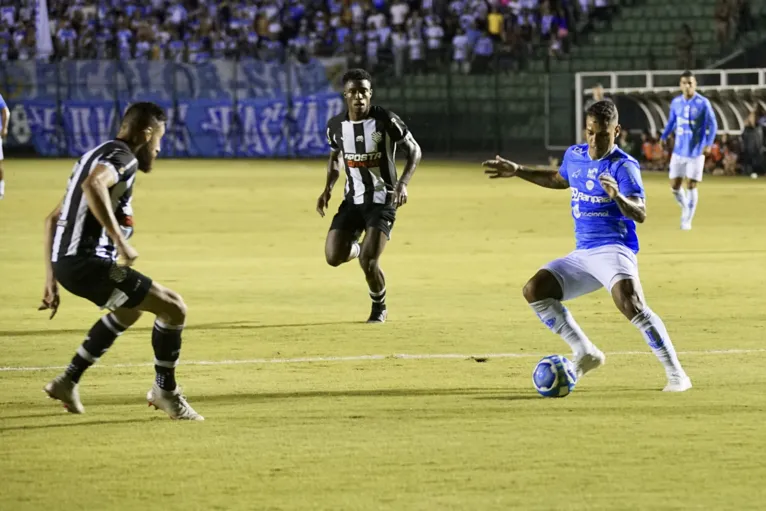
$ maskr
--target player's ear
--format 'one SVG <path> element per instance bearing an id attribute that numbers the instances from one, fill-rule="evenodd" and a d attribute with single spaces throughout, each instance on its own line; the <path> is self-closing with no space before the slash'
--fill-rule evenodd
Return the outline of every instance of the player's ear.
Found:
<path id="1" fill-rule="evenodd" d="M 142 143 L 148 143 L 152 138 L 154 130 L 151 126 L 146 128 L 142 131 Z"/>
<path id="2" fill-rule="evenodd" d="M 369 90 L 369 93 L 370 99 L 373 95 L 373 90 L 371 87 Z"/>
<path id="3" fill-rule="evenodd" d="M 621 126 L 620 124 L 616 124 L 615 127 L 615 138 L 617 138 L 619 137 L 622 130 L 621 131 Z"/>

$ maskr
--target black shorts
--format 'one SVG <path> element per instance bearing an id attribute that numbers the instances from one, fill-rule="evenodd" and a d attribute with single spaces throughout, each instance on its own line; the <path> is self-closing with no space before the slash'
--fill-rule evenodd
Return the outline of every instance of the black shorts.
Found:
<path id="1" fill-rule="evenodd" d="M 357 240 L 362 232 L 369 228 L 374 228 L 379 230 L 385 234 L 389 239 L 396 217 L 396 208 L 390 204 L 353 204 L 344 200 L 341 204 L 331 223 L 330 230 L 340 230 L 353 233 Z"/>
<path id="2" fill-rule="evenodd" d="M 55 278 L 64 288 L 74 295 L 87 299 L 103 309 L 115 310 L 120 307 L 133 308 L 139 305 L 148 294 L 152 284 L 152 279 L 129 267 L 119 266 L 111 260 L 97 257 L 82 257 L 74 256 L 61 258 L 53 264 Z"/>

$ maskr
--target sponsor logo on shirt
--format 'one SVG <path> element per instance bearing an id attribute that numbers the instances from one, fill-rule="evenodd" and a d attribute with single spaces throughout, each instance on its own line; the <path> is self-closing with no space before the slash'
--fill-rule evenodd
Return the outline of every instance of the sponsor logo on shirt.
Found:
<path id="1" fill-rule="evenodd" d="M 380 161 L 382 157 L 382 152 L 375 152 L 371 153 L 346 154 L 345 158 L 349 167 L 376 167 L 380 166 Z"/>
<path id="2" fill-rule="evenodd" d="M 572 189 L 572 200 L 579 202 L 585 202 L 595 204 L 604 204 L 608 203 L 613 202 L 612 199 L 607 196 L 600 196 L 590 195 L 579 191 L 575 189 Z"/>

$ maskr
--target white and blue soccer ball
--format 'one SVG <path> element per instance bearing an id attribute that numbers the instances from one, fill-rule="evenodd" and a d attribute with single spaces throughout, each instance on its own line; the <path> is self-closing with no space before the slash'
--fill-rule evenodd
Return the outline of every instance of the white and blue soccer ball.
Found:
<path id="1" fill-rule="evenodd" d="M 545 397 L 564 397 L 574 390 L 577 380 L 577 374 L 573 363 L 566 358 L 560 355 L 550 355 L 541 359 L 536 366 L 533 373 L 533 381 L 538 393 Z"/>

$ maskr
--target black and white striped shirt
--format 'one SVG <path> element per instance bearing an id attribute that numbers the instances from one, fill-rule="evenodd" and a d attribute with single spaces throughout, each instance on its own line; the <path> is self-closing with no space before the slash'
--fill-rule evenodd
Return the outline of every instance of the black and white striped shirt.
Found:
<path id="1" fill-rule="evenodd" d="M 388 202 L 398 179 L 395 163 L 396 144 L 402 141 L 408 136 L 409 132 L 405 124 L 396 114 L 378 106 L 372 106 L 366 119 L 358 121 L 351 121 L 347 112 L 334 117 L 327 122 L 327 137 L 329 145 L 335 150 L 341 150 L 345 165 L 346 177 L 345 200 L 352 204 L 384 204 Z"/>
<path id="2" fill-rule="evenodd" d="M 111 140 L 84 154 L 74 166 L 66 191 L 54 238 L 51 257 L 53 262 L 68 256 L 99 257 L 116 261 L 117 255 L 115 247 L 105 230 L 90 210 L 82 188 L 83 182 L 98 165 L 104 165 L 113 171 L 118 182 L 108 190 L 116 216 L 132 216 L 131 206 L 132 190 L 138 168 L 138 161 L 123 140 Z"/>

